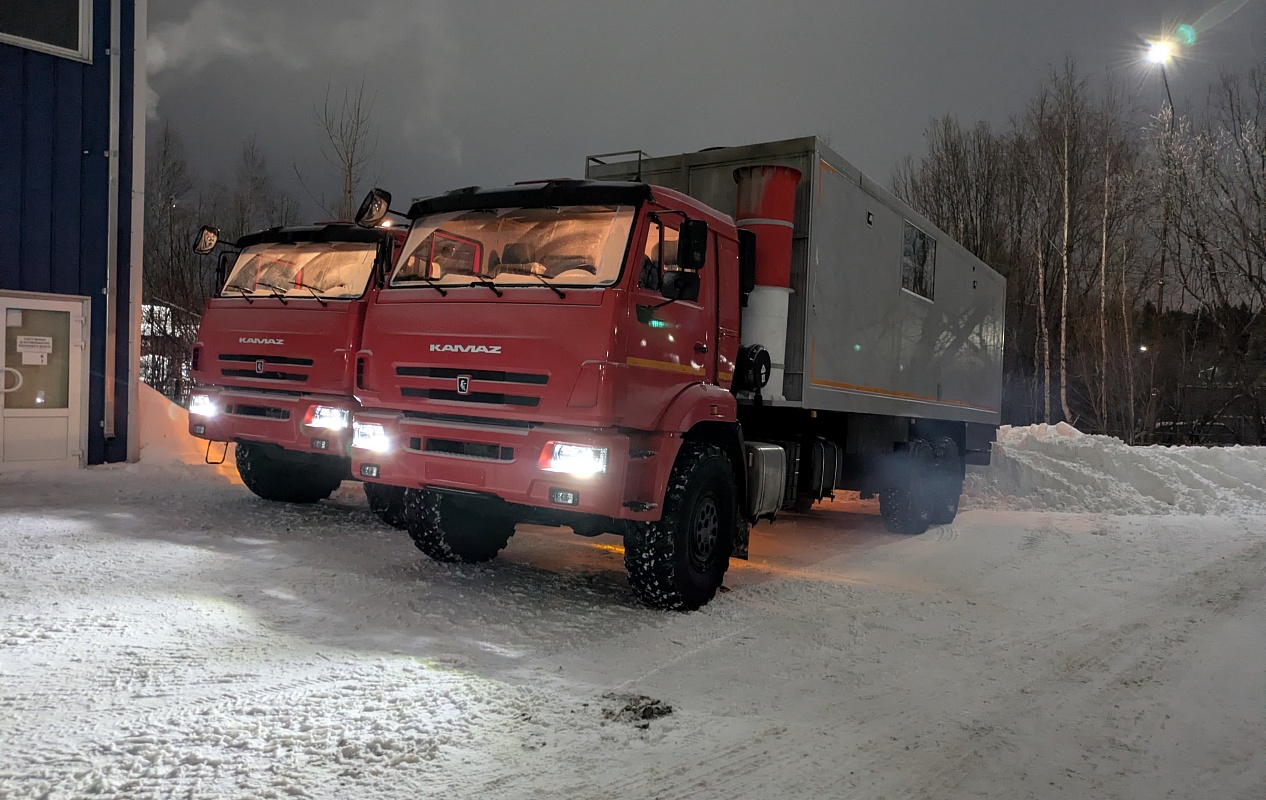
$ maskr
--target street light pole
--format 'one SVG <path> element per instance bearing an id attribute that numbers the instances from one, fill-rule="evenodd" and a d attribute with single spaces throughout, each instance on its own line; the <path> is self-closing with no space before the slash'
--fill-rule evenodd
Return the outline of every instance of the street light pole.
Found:
<path id="1" fill-rule="evenodd" d="M 1148 60 L 1159 66 L 1168 104 L 1168 114 L 1162 160 L 1164 173 L 1162 189 L 1162 225 L 1160 239 L 1159 270 L 1156 306 L 1153 323 L 1151 363 L 1152 385 L 1146 415 L 1147 435 L 1154 435 L 1157 420 L 1159 399 L 1155 381 L 1155 370 L 1161 348 L 1162 328 L 1162 316 L 1165 305 L 1166 260 L 1168 247 L 1168 233 L 1171 211 L 1170 184 L 1171 156 L 1175 117 L 1176 113 L 1168 80 L 1166 66 L 1174 56 L 1177 49 L 1177 44 L 1168 39 L 1161 39 L 1151 43 L 1147 54 Z"/>

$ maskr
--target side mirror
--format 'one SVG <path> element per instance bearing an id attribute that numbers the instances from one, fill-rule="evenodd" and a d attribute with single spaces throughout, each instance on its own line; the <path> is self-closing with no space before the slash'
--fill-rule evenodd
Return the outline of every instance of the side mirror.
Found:
<path id="1" fill-rule="evenodd" d="M 377 227 L 387 216 L 390 211 L 391 194 L 378 188 L 374 188 L 367 195 L 356 214 L 355 219 L 356 224 L 362 227 L 369 228 Z"/>
<path id="2" fill-rule="evenodd" d="M 744 298 L 754 290 L 756 283 L 756 234 L 750 230 L 738 229 L 738 243 L 739 285 L 740 293 Z"/>
<path id="3" fill-rule="evenodd" d="M 694 270 L 688 271 L 683 269 L 679 271 L 668 271 L 662 275 L 661 295 L 670 301 L 697 301 L 700 294 L 701 281 L 698 272 Z"/>
<path id="4" fill-rule="evenodd" d="M 678 254 L 679 265 L 682 270 L 696 272 L 705 266 L 707 253 L 708 226 L 705 220 L 683 219 L 679 231 Z"/>
<path id="5" fill-rule="evenodd" d="M 211 226 L 202 226 L 199 231 L 195 239 L 193 246 L 194 252 L 199 255 L 207 255 L 212 251 L 218 242 L 219 233 L 219 229 Z"/>

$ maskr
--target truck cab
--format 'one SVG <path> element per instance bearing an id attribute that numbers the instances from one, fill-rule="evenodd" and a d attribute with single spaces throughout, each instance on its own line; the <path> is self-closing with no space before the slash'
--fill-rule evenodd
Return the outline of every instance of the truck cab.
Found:
<path id="1" fill-rule="evenodd" d="M 207 302 L 192 355 L 192 376 L 197 384 L 190 401 L 189 433 L 212 442 L 236 442 L 236 463 L 245 484 L 259 496 L 276 501 L 308 503 L 324 499 L 349 475 L 350 420 L 357 404 L 352 394 L 356 353 L 359 348 L 366 308 L 404 235 L 404 231 L 335 223 L 309 226 L 274 228 L 247 235 L 236 241 L 237 252 L 223 255 L 219 292 Z"/>
<path id="2" fill-rule="evenodd" d="M 451 560 L 484 560 L 503 548 L 518 521 L 563 525 L 591 535 L 661 520 L 666 486 L 685 436 L 720 442 L 726 470 L 739 470 L 742 456 L 732 384 L 739 345 L 739 237 L 731 219 L 676 191 L 640 183 L 557 181 L 489 190 L 461 190 L 415 203 L 409 213 L 413 226 L 393 271 L 368 308 L 357 373 L 353 472 L 363 480 L 407 488 L 415 543 L 430 555 Z M 732 491 L 712 501 L 721 524 L 738 518 L 738 499 Z M 719 536 L 717 551 L 697 554 L 700 562 L 728 562 L 730 536 Z"/>

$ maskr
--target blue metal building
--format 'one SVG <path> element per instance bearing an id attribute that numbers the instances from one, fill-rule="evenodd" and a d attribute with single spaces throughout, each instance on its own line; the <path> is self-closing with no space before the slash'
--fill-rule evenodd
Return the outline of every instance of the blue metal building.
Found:
<path id="1" fill-rule="evenodd" d="M 143 215 L 145 88 L 144 57 L 146 0 L 3 0 L 0 4 L 0 308 L 6 326 L 0 329 L 0 469 L 22 462 L 38 467 L 40 461 L 88 464 L 136 459 L 139 448 L 136 422 Z M 64 415 L 67 445 L 63 455 L 58 441 Z"/>

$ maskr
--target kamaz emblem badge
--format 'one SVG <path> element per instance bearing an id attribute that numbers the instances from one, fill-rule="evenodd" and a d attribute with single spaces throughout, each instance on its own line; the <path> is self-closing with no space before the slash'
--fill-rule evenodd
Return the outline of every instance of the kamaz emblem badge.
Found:
<path id="1" fill-rule="evenodd" d="M 258 374 L 262 374 L 265 370 L 265 363 L 263 359 L 255 361 L 255 372 Z"/>
<path id="2" fill-rule="evenodd" d="M 461 395 L 467 395 L 470 391 L 470 376 L 459 376 L 457 379 L 457 392 Z"/>

